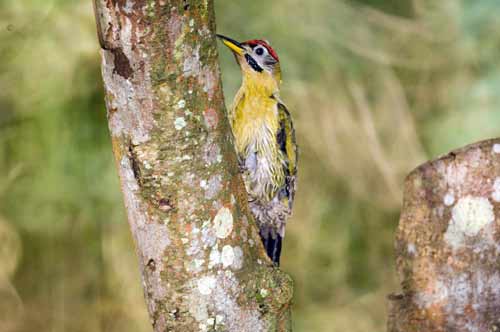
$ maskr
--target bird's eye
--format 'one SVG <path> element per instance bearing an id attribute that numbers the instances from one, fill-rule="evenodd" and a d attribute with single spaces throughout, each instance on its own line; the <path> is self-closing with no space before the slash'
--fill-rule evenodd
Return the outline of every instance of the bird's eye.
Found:
<path id="1" fill-rule="evenodd" d="M 264 53 L 264 49 L 263 47 L 260 47 L 256 48 L 255 52 L 257 55 L 262 56 Z"/>

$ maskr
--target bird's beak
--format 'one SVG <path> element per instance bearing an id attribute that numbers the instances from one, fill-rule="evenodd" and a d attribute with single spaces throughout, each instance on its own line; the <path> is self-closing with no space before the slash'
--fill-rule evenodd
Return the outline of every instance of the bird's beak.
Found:
<path id="1" fill-rule="evenodd" d="M 232 39 L 219 34 L 217 34 L 217 38 L 218 36 L 224 44 L 226 46 L 238 55 L 243 55 L 243 51 L 244 49 L 242 45 L 238 42 Z"/>

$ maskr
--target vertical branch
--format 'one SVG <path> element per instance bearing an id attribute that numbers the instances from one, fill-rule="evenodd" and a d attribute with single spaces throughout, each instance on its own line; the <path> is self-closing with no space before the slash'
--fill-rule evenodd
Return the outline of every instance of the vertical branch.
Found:
<path id="1" fill-rule="evenodd" d="M 392 303 L 389 332 L 466 331 L 496 331 L 500 329 L 500 146 L 500 139 L 477 143 L 455 151 L 439 159 L 424 164 L 411 173 L 406 180 L 404 204 L 396 239 L 397 268 L 402 280 L 403 294 L 391 296 Z"/>
<path id="2" fill-rule="evenodd" d="M 239 174 L 224 106 L 215 40 L 213 0 L 172 0 L 142 1 L 94 0 L 99 39 L 102 49 L 102 74 L 105 88 L 110 132 L 130 226 L 136 245 L 146 302 L 155 331 L 290 331 L 289 311 L 292 289 L 290 278 L 272 266 L 264 251 L 247 206 L 247 197 Z"/>

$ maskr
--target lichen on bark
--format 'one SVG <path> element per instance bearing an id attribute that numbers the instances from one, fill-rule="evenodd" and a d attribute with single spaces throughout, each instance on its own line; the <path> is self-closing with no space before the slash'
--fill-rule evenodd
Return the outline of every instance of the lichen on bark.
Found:
<path id="1" fill-rule="evenodd" d="M 288 276 L 272 266 L 263 249 L 247 205 L 247 198 L 239 173 L 223 101 L 216 45 L 213 0 L 169 1 L 94 0 L 99 39 L 102 47 L 102 68 L 111 137 L 129 221 L 138 254 L 146 302 L 155 331 L 290 331 L 289 308 L 292 295 L 292 282 Z"/>
<path id="2" fill-rule="evenodd" d="M 500 176 L 500 154 L 497 148 L 500 138 L 477 143 L 452 152 L 443 157 L 420 166 L 406 178 L 403 208 L 396 237 L 397 268 L 402 281 L 402 294 L 391 296 L 391 310 L 389 320 L 389 332 L 461 331 L 468 332 L 497 331 L 500 327 L 500 203 L 496 195 L 496 184 Z"/>

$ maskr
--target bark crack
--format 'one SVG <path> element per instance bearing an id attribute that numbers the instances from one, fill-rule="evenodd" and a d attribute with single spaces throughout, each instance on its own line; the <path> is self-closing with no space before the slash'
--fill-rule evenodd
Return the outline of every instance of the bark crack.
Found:
<path id="1" fill-rule="evenodd" d="M 141 186 L 142 188 L 142 182 L 141 169 L 140 169 L 138 157 L 133 144 L 130 140 L 128 146 L 128 157 L 130 161 L 132 170 L 135 178 L 140 188 Z"/>

